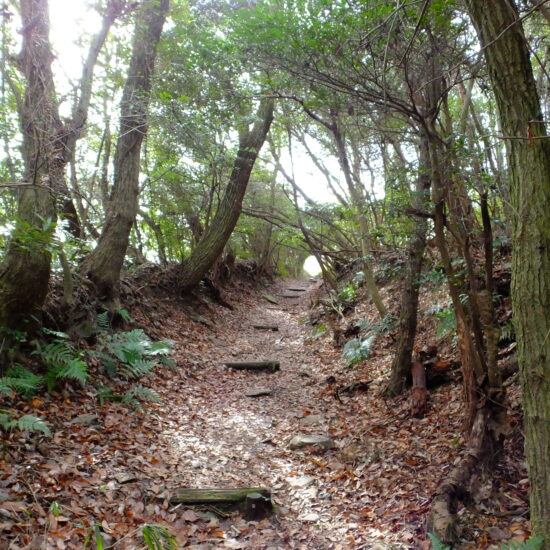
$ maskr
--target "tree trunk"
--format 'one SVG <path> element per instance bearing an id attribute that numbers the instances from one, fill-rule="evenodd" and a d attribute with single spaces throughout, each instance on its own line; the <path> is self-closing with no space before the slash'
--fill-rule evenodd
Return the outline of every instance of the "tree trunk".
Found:
<path id="1" fill-rule="evenodd" d="M 525 443 L 531 487 L 531 521 L 534 534 L 544 537 L 543 550 L 550 550 L 550 430 L 550 316 L 550 222 L 548 216 L 550 209 L 550 143 L 543 120 L 539 99 L 530 61 L 528 47 L 515 5 L 509 0 L 494 0 L 490 2 L 466 0 L 467 7 L 481 42 L 498 106 L 502 129 L 506 137 L 513 212 L 513 277 L 512 292 L 524 410 Z"/>
<path id="2" fill-rule="evenodd" d="M 407 254 L 408 255 L 407 272 L 403 291 L 399 324 L 399 337 L 396 354 L 392 364 L 390 381 L 385 392 L 391 395 L 398 395 L 404 390 L 411 366 L 412 354 L 416 334 L 417 320 L 417 314 L 421 273 L 428 225 L 426 219 L 416 215 L 413 221 L 413 232 L 409 239 Z M 419 173 L 416 184 L 415 208 L 423 210 L 429 196 L 429 191 L 431 183 L 430 175 L 429 146 L 426 136 L 422 136 L 420 144 L 419 165 Z"/>
<path id="3" fill-rule="evenodd" d="M 23 157 L 25 168 L 25 181 L 31 185 L 22 188 L 19 192 L 17 223 L 0 270 L 0 325 L 12 328 L 26 328 L 25 323 L 36 324 L 31 319 L 39 318 L 47 292 L 50 274 L 52 236 L 56 217 L 52 189 L 60 176 L 59 145 L 58 131 L 62 125 L 58 113 L 51 64 L 54 58 L 49 42 L 48 0 L 21 0 L 21 8 L 23 44 L 20 60 L 20 67 L 25 79 L 26 88 L 20 114 L 23 137 Z"/>
<path id="4" fill-rule="evenodd" d="M 87 116 L 95 63 L 113 21 L 121 12 L 122 4 L 115 2 L 107 7 L 101 30 L 95 38 L 89 52 L 79 89 L 80 94 L 78 116 L 64 124 L 59 115 L 51 64 L 54 58 L 49 42 L 48 0 L 21 0 L 23 46 L 18 65 L 25 78 L 25 98 L 17 103 L 23 137 L 23 159 L 25 167 L 25 180 L 29 185 L 20 191 L 16 226 L 0 271 L 0 326 L 15 328 L 28 328 L 39 319 L 48 288 L 54 228 L 56 220 L 56 195 L 61 198 L 61 216 L 68 220 L 70 233 L 81 235 L 77 213 L 69 193 L 65 177 L 65 166 L 69 161 Z"/>
<path id="5" fill-rule="evenodd" d="M 136 17 L 131 60 L 121 102 L 120 131 L 114 159 L 114 183 L 109 202 L 106 221 L 97 246 L 84 263 L 84 270 L 95 285 L 97 296 L 109 303 L 118 297 L 118 283 L 129 241 L 130 232 L 138 210 L 138 201 L 141 145 L 147 130 L 147 116 L 157 47 L 168 9 L 169 0 L 144 0 Z"/>
<path id="6" fill-rule="evenodd" d="M 239 141 L 239 147 L 227 188 L 220 204 L 217 212 L 202 238 L 182 267 L 179 276 L 179 282 L 181 289 L 185 292 L 195 287 L 206 274 L 221 254 L 240 216 L 244 196 L 253 167 L 260 150 L 265 140 L 273 119 L 274 99 L 262 99 L 256 117 L 256 122 L 251 130 L 246 129 L 240 132 Z"/>

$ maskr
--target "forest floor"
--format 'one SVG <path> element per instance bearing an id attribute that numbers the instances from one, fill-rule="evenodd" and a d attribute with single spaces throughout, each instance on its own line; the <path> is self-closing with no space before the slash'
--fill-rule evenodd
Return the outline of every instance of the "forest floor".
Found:
<path id="1" fill-rule="evenodd" d="M 93 538 L 101 535 L 105 548 L 127 549 L 144 548 L 139 529 L 145 522 L 167 525 L 181 548 L 200 550 L 221 548 L 266 550 L 427 549 L 425 525 L 434 491 L 461 451 L 463 418 L 460 383 L 443 385 L 429 394 L 429 408 L 424 418 L 412 418 L 407 395 L 391 400 L 380 397 L 394 351 L 394 334 L 379 335 L 367 360 L 349 369 L 329 334 L 316 334 L 309 322 L 310 306 L 319 296 L 319 282 L 279 280 L 261 292 L 241 283 L 227 288 L 223 295 L 233 310 L 211 303 L 194 322 L 185 307 L 168 296 L 155 298 L 155 311 L 133 308 L 134 321 L 152 335 L 173 340 L 176 369 L 159 371 L 148 384 L 162 394 L 163 404 L 147 406 L 145 413 L 135 413 L 118 404 L 98 405 L 94 391 L 69 390 L 37 397 L 23 406 L 24 412 L 47 418 L 53 438 L 18 433 L 5 440 L 0 473 L 0 549 L 84 548 L 86 537 L 90 548 L 100 548 Z M 515 434 L 509 440 L 506 456 L 476 503 L 460 511 L 461 543 L 454 548 L 497 548 L 509 539 L 523 540 L 528 536 L 526 475 L 521 454 L 520 430 L 516 417 Z M 179 488 L 242 487 L 269 487 L 279 513 L 256 523 L 212 508 L 172 507 L 167 501 Z M 227 370 L 224 361 L 278 360 L 282 368 L 274 374 Z M 331 437 L 335 447 L 325 450 L 312 446 L 291 450 L 290 440 L 301 433 Z M 372 381 L 367 391 L 335 396 L 336 387 L 363 380 Z M 356 319 L 376 316 L 370 305 L 361 304 L 352 312 Z M 385 289 L 385 298 L 396 307 L 398 292 L 392 287 Z M 253 389 L 270 389 L 271 395 L 248 397 Z M 277 325 L 278 331 L 255 330 L 251 325 Z M 418 337 L 428 340 L 434 335 L 425 326 Z M 423 296 L 422 308 L 426 309 L 435 297 Z M 518 404 L 512 396 L 511 415 L 517 417 Z M 268 303 L 263 292 L 275 297 L 278 303 Z"/>

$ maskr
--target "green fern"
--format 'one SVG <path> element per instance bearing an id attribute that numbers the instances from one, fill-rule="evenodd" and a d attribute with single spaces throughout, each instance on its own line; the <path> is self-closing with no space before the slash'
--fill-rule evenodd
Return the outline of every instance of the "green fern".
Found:
<path id="1" fill-rule="evenodd" d="M 24 415 L 18 418 L 13 418 L 10 411 L 0 410 L 0 428 L 5 431 L 9 431 L 13 429 L 16 429 L 20 431 L 41 432 L 50 437 L 51 432 L 42 419 L 32 415 Z"/>
<path id="2" fill-rule="evenodd" d="M 150 388 L 139 385 L 133 385 L 130 389 L 123 393 L 116 393 L 112 387 L 108 386 L 99 386 L 97 397 L 101 406 L 107 401 L 122 403 L 139 411 L 142 411 L 141 402 L 148 402 L 161 403 L 160 395 Z"/>
<path id="3" fill-rule="evenodd" d="M 372 345 L 377 335 L 371 333 L 365 339 L 355 338 L 346 343 L 343 350 L 343 355 L 347 362 L 347 366 L 350 367 L 366 359 L 370 354 Z"/>
<path id="4" fill-rule="evenodd" d="M 157 524 L 145 524 L 142 528 L 142 534 L 144 542 L 149 550 L 177 550 L 177 545 L 176 541 L 169 531 L 167 527 Z"/>
<path id="5" fill-rule="evenodd" d="M 5 376 L 0 378 L 0 393 L 7 395 L 13 395 L 13 393 L 17 393 L 27 398 L 31 397 L 37 392 L 44 381 L 43 377 L 36 374 L 20 365 L 16 365 L 7 371 Z"/>
<path id="6" fill-rule="evenodd" d="M 432 550 L 452 550 L 452 548 L 453 547 L 444 545 L 441 541 L 435 534 L 429 533 L 428 534 L 429 539 L 432 543 Z"/>
<path id="7" fill-rule="evenodd" d="M 118 372 L 120 376 L 126 379 L 138 379 L 143 377 L 151 373 L 155 367 L 155 363 L 151 361 L 143 359 L 138 358 L 130 362 L 125 363 L 119 366 Z"/>
<path id="8" fill-rule="evenodd" d="M 156 364 L 162 364 L 174 368 L 175 364 L 168 356 L 174 344 L 170 341 L 152 342 L 142 329 L 137 329 L 112 335 L 103 335 L 101 349 L 92 353 L 94 357 L 99 357 L 108 375 L 113 378 L 119 376 L 125 379 L 138 379 L 151 373 Z"/>
<path id="9" fill-rule="evenodd" d="M 86 383 L 88 375 L 87 370 L 87 364 L 82 358 L 84 352 L 75 348 L 69 341 L 58 339 L 44 346 L 37 344 L 36 350 L 32 352 L 32 355 L 38 355 L 43 363 L 48 368 L 44 378 L 48 391 L 52 391 L 58 381 L 64 379 L 71 379 L 79 381 L 83 385 Z"/>
<path id="10" fill-rule="evenodd" d="M 105 311 L 97 315 L 96 318 L 97 331 L 100 333 L 111 333 L 111 325 L 109 317 L 109 312 Z"/>
<path id="11" fill-rule="evenodd" d="M 158 363 L 168 368 L 173 370 L 177 368 L 177 364 L 174 360 L 167 356 L 161 356 L 157 358 Z"/>
<path id="12" fill-rule="evenodd" d="M 123 402 L 127 402 L 130 403 L 137 400 L 145 402 L 149 402 L 160 403 L 161 401 L 160 397 L 158 393 L 152 389 L 144 386 L 138 385 L 134 385 L 123 395 Z"/>
<path id="13" fill-rule="evenodd" d="M 65 365 L 60 370 L 58 374 L 58 378 L 68 378 L 73 379 L 79 381 L 83 385 L 85 384 L 88 376 L 87 369 L 87 365 L 85 361 L 78 357 L 74 357 Z"/>

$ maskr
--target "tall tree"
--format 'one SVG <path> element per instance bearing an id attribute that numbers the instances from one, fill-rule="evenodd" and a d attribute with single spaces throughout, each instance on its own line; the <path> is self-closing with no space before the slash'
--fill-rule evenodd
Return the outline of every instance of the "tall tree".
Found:
<path id="1" fill-rule="evenodd" d="M 86 122 L 92 87 L 94 69 L 100 50 L 115 19 L 126 10 L 126 0 L 112 0 L 106 8 L 101 29 L 92 42 L 84 67 L 78 91 L 78 100 L 72 119 L 63 122 L 60 116 L 51 65 L 54 57 L 49 40 L 48 0 L 20 0 L 23 42 L 18 65 L 24 77 L 25 90 L 23 97 L 19 97 L 18 87 L 10 80 L 11 89 L 16 96 L 23 139 L 24 182 L 19 192 L 16 226 L 0 270 L 0 326 L 19 327 L 26 322 L 38 318 L 48 290 L 52 249 L 52 240 L 56 219 L 56 198 L 61 197 L 61 216 L 68 220 L 70 231 L 79 233 L 76 211 L 70 197 L 65 177 L 65 166 L 69 161 Z"/>
<path id="2" fill-rule="evenodd" d="M 550 222 L 548 216 L 550 209 L 550 140 L 543 120 L 539 98 L 530 60 L 529 49 L 518 14 L 516 6 L 512 0 L 496 0 L 489 2 L 466 0 L 466 4 L 482 45 L 498 107 L 501 125 L 506 138 L 513 214 L 513 277 L 512 292 L 524 410 L 525 443 L 531 486 L 531 520 L 534 534 L 544 536 L 544 550 L 550 549 L 550 321 L 548 314 L 550 307 Z"/>
<path id="3" fill-rule="evenodd" d="M 197 285 L 221 254 L 239 218 L 242 207 L 242 203 L 254 164 L 269 131 L 273 118 L 274 100 L 270 98 L 261 99 L 256 116 L 256 120 L 251 129 L 245 127 L 240 130 L 238 150 L 226 190 L 216 213 L 204 235 L 191 254 L 185 261 L 179 275 L 179 284 L 183 291 L 188 290 Z"/>
<path id="4" fill-rule="evenodd" d="M 109 202 L 106 220 L 97 245 L 84 264 L 84 269 L 95 286 L 98 297 L 108 302 L 116 299 L 118 292 L 118 282 L 128 246 L 130 232 L 138 211 L 138 203 L 141 145 L 147 130 L 147 116 L 150 99 L 156 52 L 169 6 L 169 0 L 143 0 L 136 17 L 131 59 L 122 99 L 120 121 L 120 131 L 114 159 L 114 183 Z"/>

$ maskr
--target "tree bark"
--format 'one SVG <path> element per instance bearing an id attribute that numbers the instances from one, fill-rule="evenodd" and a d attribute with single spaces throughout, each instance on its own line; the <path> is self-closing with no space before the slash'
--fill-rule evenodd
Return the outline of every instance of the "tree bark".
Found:
<path id="1" fill-rule="evenodd" d="M 261 100 L 256 117 L 256 121 L 251 130 L 246 129 L 241 131 L 239 137 L 239 147 L 227 188 L 219 206 L 217 212 L 201 240 L 182 266 L 179 276 L 179 286 L 185 292 L 194 288 L 206 274 L 221 254 L 235 227 L 241 212 L 243 200 L 254 164 L 269 131 L 273 119 L 274 99 L 267 98 Z"/>
<path id="2" fill-rule="evenodd" d="M 515 4 L 510 0 L 494 0 L 490 3 L 473 0 L 466 0 L 466 4 L 482 45 L 498 107 L 502 129 L 507 139 L 507 149 L 513 213 L 513 274 L 512 293 L 524 411 L 525 444 L 531 487 L 531 520 L 534 535 L 544 536 L 543 550 L 550 550 L 550 425 L 550 317 L 550 224 L 548 216 L 550 209 L 550 142 L 543 120 L 538 94 L 530 60 L 528 47 Z"/>
<path id="3" fill-rule="evenodd" d="M 25 181 L 34 185 L 20 190 L 16 227 L 0 270 L 0 325 L 15 328 L 29 328 L 39 319 L 48 288 L 54 229 L 56 220 L 56 195 L 61 197 L 61 217 L 68 219 L 70 233 L 81 235 L 77 212 L 71 199 L 65 177 L 65 170 L 85 122 L 89 104 L 95 62 L 113 21 L 121 12 L 123 4 L 117 1 L 110 4 L 104 17 L 102 29 L 95 38 L 90 50 L 79 88 L 80 98 L 78 116 L 64 124 L 60 119 L 51 64 L 54 58 L 49 42 L 48 0 L 21 0 L 23 46 L 19 61 L 19 67 L 25 79 L 25 91 L 23 101 L 17 101 L 23 138 L 23 159 L 25 167 Z"/>
<path id="4" fill-rule="evenodd" d="M 410 370 L 417 325 L 417 315 L 421 273 L 428 225 L 426 219 L 416 215 L 413 221 L 413 231 L 409 239 L 407 254 L 408 255 L 407 270 L 402 297 L 399 325 L 399 337 L 396 354 L 391 367 L 391 377 L 386 392 L 391 395 L 400 394 L 405 388 Z M 423 210 L 429 196 L 429 190 L 431 185 L 430 172 L 429 147 L 426 135 L 421 137 L 419 157 L 419 173 L 416 184 L 415 208 Z"/>
<path id="5" fill-rule="evenodd" d="M 118 298 L 118 283 L 129 241 L 130 232 L 138 211 L 138 201 L 141 145 L 147 130 L 147 118 L 157 46 L 159 41 L 169 5 L 169 0 L 144 0 L 136 16 L 131 59 L 121 104 L 120 131 L 115 153 L 114 166 L 114 185 L 109 201 L 106 221 L 96 247 L 84 263 L 84 270 L 95 286 L 98 297 L 108 303 Z"/>
<path id="6" fill-rule="evenodd" d="M 62 125 L 59 117 L 51 65 L 53 58 L 49 42 L 48 0 L 21 0 L 21 10 L 23 42 L 20 60 L 20 68 L 24 76 L 26 85 L 23 102 L 20 108 L 21 125 L 23 136 L 23 157 L 25 168 L 25 181 L 34 184 L 19 191 L 18 208 L 16 227 L 0 270 L 0 326 L 23 329 L 36 323 L 30 319 L 38 319 L 47 293 L 50 274 L 51 245 L 56 218 L 54 198 L 52 192 L 56 179 L 60 178 L 59 145 L 58 131 Z"/>

